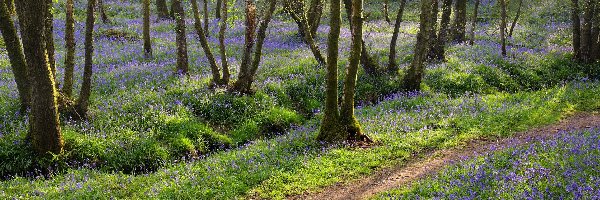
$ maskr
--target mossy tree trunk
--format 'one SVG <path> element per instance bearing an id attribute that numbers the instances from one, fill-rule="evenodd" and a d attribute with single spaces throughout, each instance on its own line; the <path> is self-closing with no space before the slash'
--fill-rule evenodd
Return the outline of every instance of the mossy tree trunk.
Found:
<path id="1" fill-rule="evenodd" d="M 380 67 L 374 57 L 369 53 L 365 42 L 363 38 L 361 43 L 362 47 L 361 48 L 361 58 L 360 63 L 362 67 L 366 74 L 371 75 L 376 75 L 380 74 Z M 344 4 L 345 8 L 348 18 L 349 24 L 352 24 L 352 17 L 351 19 L 352 14 L 352 10 L 353 0 L 344 0 Z M 353 31 L 352 28 L 351 31 Z"/>
<path id="2" fill-rule="evenodd" d="M 74 0 L 67 0 L 66 5 L 65 33 L 65 46 L 66 52 L 65 61 L 65 65 L 64 84 L 62 88 L 62 92 L 68 97 L 73 97 L 73 81 L 75 61 L 75 48 L 76 46 L 74 34 L 75 29 L 74 24 L 75 26 L 74 13 Z"/>
<path id="3" fill-rule="evenodd" d="M 507 14 L 506 10 L 507 5 L 506 0 L 500 0 L 501 14 L 500 32 L 501 46 L 501 53 L 503 57 L 506 57 L 507 53 L 506 46 L 506 34 L 507 18 Z"/>
<path id="4" fill-rule="evenodd" d="M 45 42 L 46 52 L 47 50 L 48 61 L 53 77 L 56 77 L 55 51 L 54 43 L 53 24 L 53 5 L 52 0 L 45 0 L 46 8 L 45 13 L 44 11 L 45 17 L 45 37 L 44 37 L 46 41 Z"/>
<path id="5" fill-rule="evenodd" d="M 254 52 L 254 56 L 250 68 L 247 73 L 247 77 L 238 80 L 235 85 L 238 92 L 245 93 L 250 93 L 252 84 L 254 81 L 259 65 L 261 61 L 262 54 L 262 50 L 266 36 L 266 32 L 274 11 L 276 7 L 276 0 L 269 0 L 268 3 L 269 4 L 268 9 L 264 15 L 260 23 L 256 38 L 257 39 L 256 46 Z"/>
<path id="6" fill-rule="evenodd" d="M 386 22 L 391 23 L 391 20 L 389 16 L 389 0 L 384 0 L 383 6 L 383 10 L 384 18 Z"/>
<path id="7" fill-rule="evenodd" d="M 220 19 L 221 17 L 221 9 L 223 0 L 216 0 L 216 4 L 215 7 L 216 5 L 215 13 L 215 17 L 216 19 Z M 228 0 L 224 0 L 226 1 Z"/>
<path id="8" fill-rule="evenodd" d="M 227 0 L 226 0 L 222 2 L 222 13 L 219 32 L 219 47 L 221 59 L 221 65 L 223 72 L 220 85 L 228 85 L 230 81 L 230 73 L 227 55 L 225 41 L 225 36 L 227 28 L 228 12 L 228 4 Z"/>
<path id="9" fill-rule="evenodd" d="M 152 51 L 150 35 L 150 0 L 143 0 L 143 33 L 144 45 L 143 43 L 144 49 L 144 57 L 147 59 L 152 57 Z"/>
<path id="10" fill-rule="evenodd" d="M 437 37 L 433 46 L 432 47 L 431 54 L 432 52 L 431 58 L 435 60 L 441 61 L 445 60 L 445 49 L 447 41 L 448 29 L 449 24 L 450 22 L 451 10 L 452 0 L 443 0 L 442 9 L 442 13 L 439 30 Z"/>
<path id="11" fill-rule="evenodd" d="M 29 136 L 33 148 L 38 155 L 47 157 L 48 153 L 60 154 L 63 149 L 64 143 L 62 138 L 58 114 L 57 97 L 57 93 L 53 76 L 48 62 L 45 44 L 45 25 L 47 16 L 39 13 L 46 13 L 48 9 L 46 3 L 41 3 L 35 0 L 22 0 L 23 6 L 22 19 L 26 21 L 26 25 L 23 29 L 22 36 L 24 49 L 24 53 L 28 67 L 31 86 L 31 110 L 29 118 Z"/>
<path id="12" fill-rule="evenodd" d="M 410 66 L 404 79 L 404 84 L 405 90 L 410 91 L 416 91 L 420 90 L 420 85 L 424 74 L 425 62 L 427 56 L 429 45 L 429 40 L 430 32 L 433 31 L 433 21 L 431 18 L 433 0 L 421 0 L 421 7 L 419 31 L 417 35 L 417 41 L 414 53 L 414 56 Z"/>
<path id="13" fill-rule="evenodd" d="M 394 29 L 392 37 L 390 44 L 390 50 L 388 60 L 388 71 L 391 72 L 397 72 L 398 70 L 398 66 L 396 60 L 396 49 L 398 37 L 399 36 L 400 26 L 402 22 L 403 13 L 405 8 L 406 2 L 406 0 L 400 0 L 400 5 L 395 22 L 394 27 Z"/>
<path id="14" fill-rule="evenodd" d="M 187 44 L 186 35 L 185 14 L 180 0 L 173 0 L 172 8 L 174 12 L 174 16 L 176 21 L 175 33 L 176 32 L 177 56 L 177 62 L 176 66 L 177 74 L 188 75 L 189 72 L 188 61 Z"/>
<path id="15" fill-rule="evenodd" d="M 169 11 L 166 0 L 156 0 L 156 4 L 157 14 L 160 19 L 166 19 L 170 18 Z"/>
<path id="16" fill-rule="evenodd" d="M 452 36 L 453 34 L 453 41 L 458 42 L 463 42 L 465 40 L 466 26 L 466 18 L 467 14 L 466 10 L 467 4 L 467 0 L 456 0 L 455 7 L 455 17 L 453 23 Z"/>
<path id="17" fill-rule="evenodd" d="M 103 1 L 104 0 L 96 0 L 98 1 L 97 3 L 99 4 L 97 4 L 99 11 L 101 19 L 103 23 L 109 23 L 110 20 L 109 19 L 106 13 L 105 8 Z"/>
<path id="18" fill-rule="evenodd" d="M 430 32 L 429 45 L 430 45 L 428 55 L 428 59 L 435 60 L 439 60 L 435 48 L 438 42 L 437 39 L 438 39 L 437 28 L 437 24 L 439 9 L 439 0 L 433 0 L 432 3 L 432 7 L 431 18 L 433 22 L 433 31 Z"/>
<path id="19" fill-rule="evenodd" d="M 593 0 L 585 0 L 583 11 L 583 22 L 581 30 L 581 60 L 584 62 L 588 63 L 592 61 L 591 58 L 592 34 L 592 30 L 593 18 L 594 14 L 593 13 L 593 9 L 595 1 Z"/>
<path id="20" fill-rule="evenodd" d="M 593 20 L 593 24 L 591 33 L 592 37 L 590 52 L 591 60 L 594 61 L 598 61 L 600 58 L 600 40 L 599 42 L 600 36 L 600 4 L 599 6 L 597 2 L 594 6 L 593 10 L 594 14 Z"/>
<path id="21" fill-rule="evenodd" d="M 308 20 L 304 11 L 304 4 L 302 0 L 284 0 L 283 8 L 286 13 L 291 16 L 296 23 L 298 27 L 298 35 L 303 38 L 303 41 L 307 44 L 313 55 L 317 61 L 321 65 L 325 65 L 326 60 L 321 53 L 319 46 L 317 45 L 311 32 L 311 28 Z"/>
<path id="22" fill-rule="evenodd" d="M 317 38 L 317 31 L 320 25 L 322 15 L 323 11 L 323 0 L 311 0 L 309 9 L 308 14 L 308 20 L 310 28 L 310 32 L 313 38 Z"/>
<path id="23" fill-rule="evenodd" d="M 578 61 L 581 57 L 581 32 L 580 15 L 579 4 L 578 0 L 571 0 L 572 3 L 571 8 L 572 29 L 572 39 L 574 54 L 574 58 Z"/>
<path id="24" fill-rule="evenodd" d="M 204 24 L 204 30 L 207 34 L 209 31 L 209 20 L 208 5 L 208 1 L 210 0 L 203 0 L 203 8 Z"/>
<path id="25" fill-rule="evenodd" d="M 76 111 L 79 116 L 77 117 L 84 119 L 87 117 L 87 113 L 91 94 L 91 89 L 93 70 L 93 54 L 94 48 L 93 37 L 93 33 L 95 20 L 94 11 L 95 13 L 96 0 L 88 0 L 87 11 L 85 37 L 84 45 L 85 47 L 85 55 L 83 80 L 81 89 L 80 94 L 78 100 L 76 104 Z"/>
<path id="26" fill-rule="evenodd" d="M 328 43 L 327 56 L 328 58 L 326 74 L 327 78 L 326 87 L 326 97 L 325 101 L 324 114 L 317 139 L 320 141 L 329 142 L 329 143 L 346 139 L 342 133 L 341 125 L 339 122 L 340 119 L 338 106 L 338 56 L 339 42 L 341 23 L 341 0 L 331 0 L 329 21 L 330 31 L 328 37 Z"/>
<path id="27" fill-rule="evenodd" d="M 221 76 L 216 60 L 208 43 L 207 38 L 201 24 L 200 19 L 200 14 L 199 14 L 197 2 L 195 0 L 191 0 L 193 16 L 194 16 L 194 26 L 198 35 L 198 39 L 199 39 L 202 47 L 207 58 L 208 59 L 212 74 L 212 83 L 210 84 L 220 84 L 221 82 Z"/>
<path id="28" fill-rule="evenodd" d="M 28 79 L 27 65 L 20 40 L 15 26 L 10 15 L 7 5 L 6 0 L 0 0 L 0 31 L 6 45 L 6 49 L 15 79 L 17 86 L 21 107 L 21 111 L 24 115 L 30 104 L 30 83 Z"/>
<path id="29" fill-rule="evenodd" d="M 9 15 L 14 15 L 16 14 L 14 0 L 5 0 L 4 3 L 5 3 L 7 8 L 7 13 L 8 11 Z"/>
<path id="30" fill-rule="evenodd" d="M 515 26 L 519 19 L 521 14 L 521 10 L 523 2 L 523 0 L 520 0 L 519 3 L 516 13 L 515 17 L 512 23 L 508 33 L 508 37 L 512 37 Z"/>
<path id="31" fill-rule="evenodd" d="M 475 36 L 475 32 L 477 25 L 478 12 L 480 3 L 480 0 L 475 0 L 475 2 L 472 19 L 472 23 L 470 35 L 469 41 L 469 45 L 474 45 Z"/>

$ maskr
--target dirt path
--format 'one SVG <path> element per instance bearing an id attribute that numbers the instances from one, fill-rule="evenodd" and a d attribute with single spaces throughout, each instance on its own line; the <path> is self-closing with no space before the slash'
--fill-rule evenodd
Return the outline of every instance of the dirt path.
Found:
<path id="1" fill-rule="evenodd" d="M 366 199 L 380 192 L 408 184 L 420 178 L 438 171 L 451 162 L 459 161 L 464 158 L 505 148 L 526 144 L 555 136 L 561 130 L 583 129 L 600 126 L 600 115 L 596 114 L 580 113 L 573 116 L 566 118 L 555 124 L 534 129 L 516 134 L 512 137 L 498 140 L 475 140 L 470 142 L 465 146 L 459 149 L 455 149 L 439 150 L 428 153 L 421 157 L 412 159 L 407 164 L 381 170 L 367 177 L 356 180 L 348 184 L 338 184 L 324 188 L 322 192 L 314 194 L 307 194 L 291 197 L 288 199 L 318 199 L 335 200 Z"/>

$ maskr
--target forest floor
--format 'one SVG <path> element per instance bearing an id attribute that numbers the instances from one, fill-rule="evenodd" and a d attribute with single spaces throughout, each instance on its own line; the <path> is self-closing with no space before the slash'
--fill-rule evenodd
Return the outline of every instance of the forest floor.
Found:
<path id="1" fill-rule="evenodd" d="M 518 133 L 511 137 L 494 140 L 490 139 L 483 139 L 473 140 L 463 146 L 451 149 L 438 150 L 429 152 L 404 164 L 381 170 L 371 175 L 345 184 L 341 183 L 327 187 L 318 193 L 308 193 L 301 195 L 290 197 L 287 199 L 326 199 L 330 200 L 347 199 L 368 199 L 382 192 L 395 188 L 411 184 L 415 181 L 433 174 L 456 162 L 479 155 L 512 147 L 522 146 L 528 144 L 538 141 L 549 139 L 557 135 L 561 130 L 578 130 L 596 127 L 600 127 L 600 114 L 595 112 L 593 113 L 578 113 L 564 119 L 558 123 L 541 127 Z"/>

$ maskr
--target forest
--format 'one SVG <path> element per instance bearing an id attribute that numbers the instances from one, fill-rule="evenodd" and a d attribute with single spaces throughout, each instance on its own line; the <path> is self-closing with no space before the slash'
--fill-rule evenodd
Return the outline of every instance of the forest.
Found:
<path id="1" fill-rule="evenodd" d="M 600 199 L 600 0 L 0 0 L 0 167 L 0 199 Z"/>

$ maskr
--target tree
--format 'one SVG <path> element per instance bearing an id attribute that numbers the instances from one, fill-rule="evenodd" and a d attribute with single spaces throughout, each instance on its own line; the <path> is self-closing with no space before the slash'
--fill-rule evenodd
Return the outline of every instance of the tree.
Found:
<path id="1" fill-rule="evenodd" d="M 234 91 L 246 94 L 251 93 L 251 86 L 253 82 L 259 65 L 261 60 L 262 53 L 262 49 L 266 35 L 266 32 L 276 6 L 276 0 L 268 0 L 268 9 L 263 15 L 262 19 L 259 25 L 258 34 L 254 36 L 256 24 L 256 6 L 252 0 L 246 0 L 246 36 L 244 56 L 240 68 L 240 72 L 238 78 L 233 87 Z M 257 40 L 253 60 L 250 60 L 250 54 L 252 51 L 254 37 Z"/>
<path id="2" fill-rule="evenodd" d="M 201 45 L 208 60 L 211 68 L 212 74 L 212 81 L 211 86 L 212 84 L 216 84 L 218 85 L 222 84 L 221 76 L 219 70 L 216 60 L 210 48 L 208 43 L 207 38 L 201 24 L 197 4 L 195 0 L 191 0 L 193 16 L 194 16 L 195 26 L 194 26 L 198 35 Z"/>
<path id="3" fill-rule="evenodd" d="M 221 12 L 220 14 L 222 7 L 221 9 L 223 0 L 216 0 L 216 4 L 215 7 L 216 5 L 215 13 L 215 17 L 216 19 L 220 19 L 221 17 Z M 224 0 L 226 1 L 228 0 Z"/>
<path id="4" fill-rule="evenodd" d="M 74 70 L 75 60 L 75 46 L 76 48 L 74 33 L 75 28 L 74 26 L 75 22 L 74 17 L 74 4 L 73 0 L 66 0 L 66 8 L 65 31 L 65 47 L 66 51 L 65 62 L 65 66 L 64 83 L 62 88 L 62 92 L 68 97 L 72 97 L 73 83 Z"/>
<path id="5" fill-rule="evenodd" d="M 56 154 L 60 154 L 63 150 L 64 143 L 62 137 L 58 114 L 57 97 L 57 93 L 52 72 L 51 72 L 46 51 L 45 43 L 46 21 L 47 15 L 40 15 L 40 13 L 47 13 L 47 4 L 34 0 L 20 0 L 23 6 L 20 15 L 20 20 L 26 21 L 22 34 L 24 53 L 28 67 L 31 86 L 31 109 L 29 119 L 29 137 L 34 151 L 39 155 L 45 156 L 48 152 Z"/>
<path id="6" fill-rule="evenodd" d="M 478 11 L 480 3 L 480 0 L 475 0 L 475 3 L 473 12 L 472 25 L 470 34 L 469 45 L 474 45 L 475 34 L 476 24 L 477 26 Z"/>
<path id="7" fill-rule="evenodd" d="M 508 37 L 512 37 L 514 29 L 519 18 L 521 13 L 521 9 L 523 1 L 524 0 L 520 0 L 519 3 L 516 13 L 515 17 L 512 23 L 508 33 Z"/>
<path id="8" fill-rule="evenodd" d="M 417 42 L 415 48 L 414 55 L 413 59 L 404 79 L 404 84 L 405 90 L 410 91 L 416 91 L 420 90 L 420 86 L 421 82 L 424 72 L 424 63 L 426 59 L 429 47 L 429 40 L 430 32 L 433 31 L 433 21 L 431 18 L 433 0 L 421 0 L 420 26 L 419 32 L 417 35 Z"/>
<path id="9" fill-rule="evenodd" d="M 220 25 L 219 34 L 219 45 L 221 57 L 221 62 L 223 73 L 221 81 L 221 85 L 225 85 L 229 84 L 230 77 L 230 73 L 229 69 L 225 43 L 225 35 L 227 27 L 228 13 L 228 4 L 227 0 L 226 0 L 222 2 L 222 17 Z"/>
<path id="10" fill-rule="evenodd" d="M 581 43 L 580 45 L 581 39 L 581 32 L 580 34 L 581 29 L 579 13 L 580 13 L 578 0 L 572 0 L 571 3 L 572 1 L 571 10 L 572 8 L 571 17 L 573 22 L 572 23 L 572 34 L 573 44 L 574 56 L 577 60 L 581 58 Z"/>
<path id="11" fill-rule="evenodd" d="M 13 22 L 11 18 L 9 10 L 7 6 L 6 0 L 0 0 L 0 29 L 3 38 L 6 45 L 6 49 L 15 79 L 17 86 L 21 107 L 21 112 L 25 113 L 30 104 L 30 82 L 26 79 L 28 79 L 27 69 L 27 65 L 23 51 L 22 45 Z"/>
<path id="12" fill-rule="evenodd" d="M 320 24 L 321 19 L 323 10 L 323 0 L 311 0 L 309 9 L 308 14 L 308 21 L 310 28 L 310 32 L 314 39 L 315 38 L 317 37 L 317 31 Z"/>
<path id="13" fill-rule="evenodd" d="M 453 41 L 458 42 L 462 42 L 465 40 L 466 18 L 466 10 L 467 0 L 456 0 L 455 7 L 455 16 L 453 24 L 452 34 L 453 36 Z"/>
<path id="14" fill-rule="evenodd" d="M 439 4 L 439 0 L 433 0 L 432 3 L 432 7 L 431 18 L 433 21 L 433 27 L 431 33 L 430 31 L 429 45 L 430 45 L 427 58 L 430 59 L 440 60 L 438 53 L 437 53 L 435 48 L 438 42 L 437 40 L 438 36 L 437 31 L 436 33 L 437 28 L 437 26 L 439 7 L 438 2 Z"/>
<path id="15" fill-rule="evenodd" d="M 98 0 L 97 5 L 99 9 L 99 14 L 100 12 L 101 19 L 103 23 L 108 23 L 109 21 L 108 17 L 105 11 L 105 7 L 103 1 L 104 0 Z"/>
<path id="16" fill-rule="evenodd" d="M 435 41 L 435 45 L 432 45 L 431 53 L 431 57 L 436 60 L 441 61 L 445 60 L 445 47 L 447 42 L 448 28 L 450 22 L 451 10 L 452 0 L 443 0 L 442 9 L 442 16 L 441 18 L 439 32 Z"/>
<path id="17" fill-rule="evenodd" d="M 150 0 L 143 0 L 143 31 L 144 45 L 143 43 L 144 49 L 144 57 L 147 58 L 151 58 L 152 56 L 152 50 L 150 36 Z"/>
<path id="18" fill-rule="evenodd" d="M 172 0 L 173 4 L 172 5 L 175 18 L 176 22 L 175 32 L 176 32 L 177 56 L 177 73 L 187 75 L 188 73 L 188 59 L 187 48 L 186 33 L 185 28 L 186 30 L 185 19 L 185 14 L 180 0 Z"/>
<path id="19" fill-rule="evenodd" d="M 397 41 L 399 33 L 401 22 L 402 24 L 402 20 L 404 9 L 406 4 L 406 0 L 400 0 L 400 7 L 398 11 L 397 16 L 395 21 L 394 30 L 390 44 L 390 50 L 388 60 L 388 71 L 393 72 L 399 71 L 398 70 L 398 68 L 396 60 L 396 51 Z"/>
<path id="20" fill-rule="evenodd" d="M 506 33 L 507 19 L 506 6 L 507 8 L 506 0 L 500 0 L 501 12 L 501 23 L 500 25 L 501 53 L 504 58 L 507 54 L 506 49 Z"/>
<path id="21" fill-rule="evenodd" d="M 341 2 L 338 0 L 332 0 L 331 7 L 330 26 L 331 28 L 328 40 L 328 53 L 329 61 L 327 67 L 327 80 L 325 113 L 318 137 L 319 140 L 329 143 L 343 141 L 358 141 L 371 142 L 371 140 L 362 133 L 360 126 L 354 115 L 354 98 L 357 75 L 362 49 L 362 25 L 363 21 L 362 10 L 363 0 L 352 0 L 351 30 L 353 28 L 349 65 L 346 71 L 346 79 L 344 80 L 343 99 L 340 111 L 338 110 L 337 101 L 337 65 L 340 27 L 341 19 L 340 12 Z"/>
<path id="22" fill-rule="evenodd" d="M 380 73 L 380 68 L 372 55 L 368 52 L 366 44 L 364 40 L 364 38 L 361 43 L 362 47 L 361 48 L 361 58 L 360 63 L 365 73 L 369 75 L 376 75 Z M 351 0 L 344 0 L 345 9 L 348 17 L 349 24 L 352 24 L 352 20 L 351 16 L 353 1 Z M 353 31 L 352 28 L 351 31 Z"/>
<path id="23" fill-rule="evenodd" d="M 584 2 L 583 15 L 583 23 L 581 29 L 581 44 L 580 42 L 581 48 L 581 59 L 582 61 L 587 63 L 592 61 L 591 57 L 592 35 L 592 29 L 593 19 L 594 13 L 593 13 L 595 1 L 593 0 L 585 0 Z"/>
<path id="24" fill-rule="evenodd" d="M 95 20 L 94 11 L 95 13 L 96 1 L 94 0 L 88 0 L 86 21 L 85 38 L 84 44 L 85 48 L 84 57 L 84 70 L 82 86 L 81 88 L 79 97 L 77 101 L 75 110 L 79 118 L 84 119 L 87 117 L 87 113 L 91 94 L 91 88 L 93 69 L 93 54 L 94 48 L 93 37 L 93 33 Z"/>
<path id="25" fill-rule="evenodd" d="M 8 11 L 9 15 L 14 15 L 16 11 L 15 12 L 15 7 L 14 0 L 5 0 L 4 3 L 5 3 L 7 8 L 7 13 Z"/>
<path id="26" fill-rule="evenodd" d="M 45 4 L 46 4 L 44 13 L 45 15 L 45 40 L 45 45 L 47 53 L 49 65 L 54 78 L 56 75 L 55 52 L 53 32 L 53 5 L 52 0 L 45 0 Z"/>
<path id="27" fill-rule="evenodd" d="M 156 0 L 156 4 L 157 14 L 160 19 L 166 19 L 170 18 L 169 13 L 168 7 L 166 1 L 167 0 Z"/>
<path id="28" fill-rule="evenodd" d="M 312 34 L 311 27 L 307 19 L 306 15 L 304 11 L 304 5 L 303 0 L 284 0 L 283 2 L 284 12 L 291 16 L 296 23 L 298 27 L 298 35 L 303 38 L 304 42 L 308 45 L 315 58 L 319 64 L 323 65 L 326 63 L 326 59 L 322 55 L 318 45 L 316 43 Z"/>
<path id="29" fill-rule="evenodd" d="M 209 31 L 209 22 L 208 24 L 209 19 L 208 6 L 208 1 L 210 0 L 203 0 L 203 6 L 204 22 L 204 30 L 207 34 Z"/>

